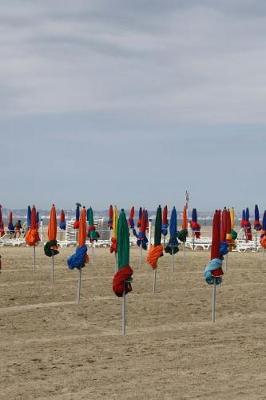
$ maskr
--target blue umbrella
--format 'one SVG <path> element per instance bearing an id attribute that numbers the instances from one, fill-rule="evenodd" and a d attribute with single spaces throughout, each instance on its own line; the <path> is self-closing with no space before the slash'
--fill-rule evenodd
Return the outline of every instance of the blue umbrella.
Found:
<path id="1" fill-rule="evenodd" d="M 177 253 L 179 251 L 178 247 L 177 234 L 177 214 L 176 209 L 174 206 L 171 213 L 169 230 L 170 234 L 170 238 L 168 243 L 166 247 L 165 248 L 165 252 L 173 255 Z"/>
<path id="2" fill-rule="evenodd" d="M 266 209 L 264 212 L 262 224 L 262 228 L 266 233 Z"/>
<path id="3" fill-rule="evenodd" d="M 31 208 L 32 207 L 28 206 L 27 213 L 27 228 L 29 229 L 31 225 Z"/>
<path id="4" fill-rule="evenodd" d="M 250 218 L 249 213 L 249 208 L 246 208 L 246 221 L 249 221 L 249 216 Z"/>

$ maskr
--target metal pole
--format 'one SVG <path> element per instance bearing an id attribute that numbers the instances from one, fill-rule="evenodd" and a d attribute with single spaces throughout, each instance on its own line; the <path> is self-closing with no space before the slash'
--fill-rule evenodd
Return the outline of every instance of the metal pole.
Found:
<path id="1" fill-rule="evenodd" d="M 214 281 L 212 293 L 212 322 L 215 322 L 216 318 L 216 285 L 217 287 L 216 283 L 216 279 L 214 277 Z"/>
<path id="2" fill-rule="evenodd" d="M 78 305 L 80 301 L 81 289 L 81 280 L 82 268 L 80 268 L 79 271 L 78 281 L 77 290 L 77 299 L 76 301 Z"/>
<path id="3" fill-rule="evenodd" d="M 126 300 L 125 285 L 125 281 L 124 284 L 124 288 L 122 300 L 122 335 L 125 336 L 126 332 Z"/>
<path id="4" fill-rule="evenodd" d="M 55 267 L 54 262 L 54 255 L 52 255 L 52 284 L 54 284 L 54 277 L 55 273 L 54 275 L 55 270 L 54 272 Z"/>
<path id="5" fill-rule="evenodd" d="M 35 244 L 33 247 L 33 272 L 35 272 L 36 257 L 35 248 Z"/>
<path id="6" fill-rule="evenodd" d="M 154 271 L 153 288 L 153 293 L 155 293 L 156 289 L 156 284 L 157 272 L 157 268 L 155 268 Z"/>

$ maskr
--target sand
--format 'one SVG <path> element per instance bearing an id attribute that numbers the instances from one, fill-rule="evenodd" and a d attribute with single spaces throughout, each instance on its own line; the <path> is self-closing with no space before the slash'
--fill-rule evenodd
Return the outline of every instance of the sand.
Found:
<path id="1" fill-rule="evenodd" d="M 201 251 L 177 254 L 174 274 L 171 265 L 171 256 L 166 255 L 159 260 L 157 294 L 152 293 L 153 271 L 146 265 L 138 266 L 138 249 L 132 249 L 131 264 L 134 270 L 133 292 L 127 296 L 127 336 L 121 336 L 120 301 L 112 292 L 112 279 L 114 268 L 114 258 L 107 249 L 96 249 L 94 263 L 86 267 L 83 272 L 81 304 L 75 304 L 78 272 L 66 269 L 66 257 L 73 252 L 73 248 L 63 249 L 56 258 L 56 281 L 53 289 L 51 283 L 51 260 L 43 254 L 41 246 L 36 250 L 37 258 L 36 272 L 32 273 L 32 248 L 1 248 L 2 270 L 0 277 L 0 343 L 1 349 L 0 400 L 26 399 L 39 399 L 70 400 L 119 399 L 127 400 L 140 399 L 217 399 L 266 399 L 266 344 L 265 340 L 266 322 L 266 262 L 261 253 L 230 254 L 228 268 L 221 287 L 217 291 L 217 323 L 211 323 L 211 288 L 204 282 L 202 271 L 210 253 Z"/>

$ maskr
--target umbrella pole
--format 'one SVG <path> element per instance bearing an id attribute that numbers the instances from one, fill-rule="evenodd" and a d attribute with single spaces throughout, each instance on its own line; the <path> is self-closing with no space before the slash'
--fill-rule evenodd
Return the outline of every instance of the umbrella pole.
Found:
<path id="1" fill-rule="evenodd" d="M 172 272 L 174 272 L 174 253 L 172 253 Z M 172 249 L 172 251 L 173 251 L 173 250 Z"/>
<path id="2" fill-rule="evenodd" d="M 76 301 L 78 305 L 80 302 L 81 286 L 82 269 L 83 268 L 80 268 L 79 271 L 78 281 L 77 290 L 77 297 Z"/>
<path id="3" fill-rule="evenodd" d="M 126 332 L 126 300 L 125 285 L 125 281 L 124 284 L 124 288 L 122 300 L 122 335 L 125 336 Z"/>
<path id="4" fill-rule="evenodd" d="M 52 277 L 52 284 L 54 284 L 55 267 L 54 260 L 54 255 L 52 255 L 52 275 L 51 273 Z"/>
<path id="5" fill-rule="evenodd" d="M 228 262 L 228 252 L 225 257 L 225 262 L 224 271 L 227 272 Z"/>
<path id="6" fill-rule="evenodd" d="M 216 285 L 217 287 L 216 283 L 216 279 L 214 277 L 214 281 L 212 293 L 212 322 L 215 322 L 216 318 Z"/>
<path id="7" fill-rule="evenodd" d="M 156 289 L 156 284 L 157 272 L 157 268 L 155 268 L 154 271 L 153 288 L 153 293 L 155 293 Z"/>
<path id="8" fill-rule="evenodd" d="M 195 234 L 193 231 L 192 236 L 192 248 L 194 252 L 195 249 Z"/>
<path id="9" fill-rule="evenodd" d="M 139 257 L 140 255 L 139 264 L 139 268 L 141 268 L 142 262 L 142 242 L 140 245 L 140 253 Z"/>
<path id="10" fill-rule="evenodd" d="M 94 264 L 94 242 L 92 242 L 92 246 L 91 257 L 91 263 Z"/>
<path id="11" fill-rule="evenodd" d="M 33 272 L 35 272 L 36 260 L 36 258 L 35 245 L 33 247 Z"/>

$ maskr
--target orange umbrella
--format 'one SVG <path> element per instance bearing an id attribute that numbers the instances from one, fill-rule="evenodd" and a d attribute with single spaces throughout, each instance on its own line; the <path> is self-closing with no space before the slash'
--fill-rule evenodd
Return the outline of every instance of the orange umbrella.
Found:
<path id="1" fill-rule="evenodd" d="M 50 217 L 48 227 L 48 237 L 49 241 L 55 241 L 57 236 L 57 224 L 56 209 L 54 203 L 50 211 Z"/>
<path id="2" fill-rule="evenodd" d="M 184 206 L 183 213 L 182 225 L 182 229 L 188 229 L 188 223 L 187 212 L 187 208 L 188 207 Z"/>
<path id="3" fill-rule="evenodd" d="M 85 245 L 87 234 L 87 214 L 86 209 L 87 208 L 83 207 L 80 214 L 79 226 L 78 239 L 78 246 L 81 247 Z"/>

